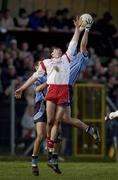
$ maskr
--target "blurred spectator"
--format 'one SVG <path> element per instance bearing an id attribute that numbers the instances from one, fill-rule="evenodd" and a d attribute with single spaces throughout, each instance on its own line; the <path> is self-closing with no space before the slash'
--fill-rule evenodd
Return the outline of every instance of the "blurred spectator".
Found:
<path id="1" fill-rule="evenodd" d="M 116 59 L 114 57 L 113 59 L 110 60 L 112 61 L 108 64 L 108 68 L 107 75 L 106 73 L 107 78 L 111 78 L 109 77 L 113 76 L 117 77 L 118 75 L 118 63 Z"/>
<path id="2" fill-rule="evenodd" d="M 41 59 L 43 57 L 42 52 L 43 54 L 43 45 L 42 44 L 38 44 L 35 51 L 33 52 L 34 56 L 34 60 L 36 61 Z"/>
<path id="3" fill-rule="evenodd" d="M 63 15 L 61 10 L 59 10 L 56 12 L 56 16 L 55 16 L 52 28 L 53 31 L 64 31 L 64 26 Z"/>
<path id="4" fill-rule="evenodd" d="M 16 26 L 20 28 L 20 30 L 24 30 L 28 28 L 29 20 L 29 18 L 25 9 L 24 8 L 20 8 L 19 10 L 18 17 L 14 19 L 15 23 L 15 27 Z"/>
<path id="5" fill-rule="evenodd" d="M 21 60 L 22 59 L 29 55 L 30 53 L 29 48 L 29 44 L 27 42 L 23 42 L 21 46 L 20 55 Z"/>
<path id="6" fill-rule="evenodd" d="M 20 146 L 24 147 L 25 150 L 30 144 L 31 144 L 35 137 L 35 129 L 33 121 L 33 107 L 32 105 L 28 105 L 26 108 L 25 112 L 22 118 L 21 123 L 22 133 L 20 141 L 18 145 L 18 147 L 22 147 Z"/>
<path id="7" fill-rule="evenodd" d="M 45 14 L 43 18 L 45 23 L 45 26 L 50 30 L 52 30 L 53 22 L 54 24 L 54 15 L 52 10 L 46 10 Z"/>
<path id="8" fill-rule="evenodd" d="M 95 75 L 98 77 L 105 76 L 105 74 L 107 70 L 107 68 L 104 68 L 101 63 L 99 58 L 98 57 L 95 63 L 95 67 L 94 65 L 95 69 L 94 67 L 95 73 Z"/>
<path id="9" fill-rule="evenodd" d="M 3 11 L 3 16 L 1 20 L 1 28 L 8 30 L 13 30 L 14 28 L 14 22 L 12 17 L 11 16 L 10 10 L 8 9 L 7 9 Z"/>
<path id="10" fill-rule="evenodd" d="M 1 41 L 0 44 L 0 50 L 4 51 L 6 48 L 5 42 Z"/>
<path id="11" fill-rule="evenodd" d="M 106 49 L 107 55 L 108 53 L 110 54 L 113 50 L 114 48 L 113 41 L 112 37 L 116 34 L 117 34 L 117 29 L 114 24 L 112 14 L 111 16 L 110 12 L 106 12 L 103 14 L 103 18 L 99 19 L 97 23 L 99 32 L 101 33 L 102 37 L 101 36 L 103 43 L 105 51 Z"/>
<path id="12" fill-rule="evenodd" d="M 43 52 L 42 57 L 46 59 L 50 58 L 50 48 L 49 47 L 45 47 L 43 50 Z"/>
<path id="13" fill-rule="evenodd" d="M 75 18 L 71 17 L 69 9 L 65 8 L 63 9 L 62 10 L 63 19 L 64 27 L 64 31 L 67 31 L 65 30 L 70 31 L 74 28 L 73 19 Z"/>
<path id="14" fill-rule="evenodd" d="M 118 82 L 115 76 L 111 76 L 109 79 L 107 87 L 107 91 L 108 95 L 112 101 L 115 105 L 118 105 L 117 99 L 118 101 L 117 96 L 118 98 Z"/>
<path id="15" fill-rule="evenodd" d="M 16 79 L 17 75 L 16 69 L 15 66 L 11 65 L 9 65 L 8 68 L 8 72 L 7 76 L 8 80 Z"/>
<path id="16" fill-rule="evenodd" d="M 103 18 L 99 19 L 97 23 L 99 31 L 103 34 L 102 35 L 106 36 L 104 37 L 109 37 L 115 34 L 116 32 L 117 34 L 117 30 L 113 22 L 113 18 L 111 14 L 109 13 L 111 12 L 106 12 L 103 14 Z"/>
<path id="17" fill-rule="evenodd" d="M 92 65 L 94 65 L 96 61 L 97 57 L 97 55 L 94 48 L 93 47 L 89 47 L 88 52 L 89 50 L 89 60 L 90 58 L 89 66 Z"/>
<path id="18" fill-rule="evenodd" d="M 3 93 L 3 89 L 1 76 L 2 72 L 2 69 L 0 67 L 0 98 Z"/>
<path id="19" fill-rule="evenodd" d="M 0 65 L 2 68 L 4 57 L 4 53 L 1 49 L 0 51 Z"/>
<path id="20" fill-rule="evenodd" d="M 29 27 L 34 30 L 47 31 L 48 31 L 48 29 L 45 24 L 44 19 L 44 12 L 43 11 L 39 9 L 39 10 L 36 11 L 32 13 L 29 17 Z"/>
<path id="21" fill-rule="evenodd" d="M 26 140 L 24 141 L 29 140 L 35 137 L 35 133 L 33 119 L 33 107 L 32 106 L 28 106 L 26 109 L 25 113 L 24 114 L 21 122 L 22 128 L 22 138 Z"/>
<path id="22" fill-rule="evenodd" d="M 33 72 L 33 67 L 34 59 L 32 55 L 33 54 L 31 54 L 27 55 L 27 56 L 23 58 L 22 65 L 22 75 L 23 75 L 26 74 L 24 75 L 28 74 L 28 76 L 32 76 L 31 75 Z M 27 78 L 28 78 L 29 77 L 27 77 Z"/>
<path id="23" fill-rule="evenodd" d="M 3 15 L 1 10 L 0 13 L 0 31 L 2 27 L 2 21 Z"/>
<path id="24" fill-rule="evenodd" d="M 91 15 L 93 19 L 93 23 L 91 28 L 91 32 L 94 34 L 98 35 L 102 35 L 101 34 L 99 30 L 98 23 L 98 19 L 97 14 L 93 13 Z"/>
<path id="25" fill-rule="evenodd" d="M 118 48 L 114 49 L 114 53 L 115 59 L 116 57 L 118 62 Z"/>
<path id="26" fill-rule="evenodd" d="M 15 51 L 17 54 L 18 57 L 20 52 L 17 46 L 17 40 L 15 39 L 11 39 L 9 49 L 10 52 Z"/>

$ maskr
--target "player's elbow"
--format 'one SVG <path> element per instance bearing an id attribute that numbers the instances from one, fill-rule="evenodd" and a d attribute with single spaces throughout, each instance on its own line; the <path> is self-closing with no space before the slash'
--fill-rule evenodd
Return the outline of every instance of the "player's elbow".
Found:
<path id="1" fill-rule="evenodd" d="M 36 88 L 36 92 L 40 92 L 42 90 L 40 86 Z"/>
<path id="2" fill-rule="evenodd" d="M 84 53 L 86 51 L 86 47 L 83 45 L 81 45 L 80 50 L 81 53 Z"/>

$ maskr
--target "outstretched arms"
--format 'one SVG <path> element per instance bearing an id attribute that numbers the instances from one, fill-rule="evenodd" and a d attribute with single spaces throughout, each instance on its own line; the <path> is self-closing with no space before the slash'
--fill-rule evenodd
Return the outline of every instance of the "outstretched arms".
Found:
<path id="1" fill-rule="evenodd" d="M 23 90 L 24 91 L 25 90 L 35 82 L 39 77 L 43 76 L 44 72 L 45 73 L 42 69 L 40 65 L 38 69 L 24 84 L 20 87 L 20 88 L 15 91 L 15 94 L 16 98 L 21 98 Z"/>
<path id="2" fill-rule="evenodd" d="M 37 78 L 36 77 L 32 75 L 22 86 L 15 91 L 15 94 L 16 98 L 21 98 L 23 90 L 24 91 L 25 90 L 35 82 Z"/>
<path id="3" fill-rule="evenodd" d="M 89 32 L 93 22 L 93 19 L 92 21 L 88 21 L 86 26 L 85 29 L 82 39 L 80 45 L 80 52 L 82 53 L 86 52 L 86 48 L 88 43 L 88 38 Z"/>
<path id="4" fill-rule="evenodd" d="M 70 59 L 71 59 L 71 58 L 75 53 L 77 46 L 80 35 L 81 32 L 80 27 L 82 23 L 82 19 L 78 17 L 76 17 L 76 20 L 74 20 L 75 29 L 74 34 L 70 42 L 68 47 L 67 52 L 66 52 Z"/>
<path id="5" fill-rule="evenodd" d="M 89 32 L 85 30 L 85 31 L 82 38 L 80 45 L 80 52 L 83 53 L 87 50 L 86 49 L 88 42 L 88 36 Z"/>

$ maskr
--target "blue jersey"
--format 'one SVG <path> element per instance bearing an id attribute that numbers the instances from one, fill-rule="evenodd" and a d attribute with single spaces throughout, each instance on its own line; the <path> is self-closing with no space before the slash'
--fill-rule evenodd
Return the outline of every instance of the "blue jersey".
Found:
<path id="1" fill-rule="evenodd" d="M 35 81 L 33 85 L 35 93 L 35 103 L 36 103 L 42 100 L 43 99 L 44 99 L 45 94 L 46 96 L 47 89 L 44 90 L 39 92 L 36 92 L 36 88 L 37 86 L 42 84 L 46 82 L 47 80 L 47 75 L 45 75 Z"/>
<path id="2" fill-rule="evenodd" d="M 71 60 L 70 67 L 70 72 L 69 85 L 74 86 L 74 84 L 78 78 L 80 74 L 81 71 L 85 69 L 85 68 L 89 62 L 89 60 L 87 56 L 86 56 L 82 53 L 78 53 L 74 58 L 72 62 Z"/>

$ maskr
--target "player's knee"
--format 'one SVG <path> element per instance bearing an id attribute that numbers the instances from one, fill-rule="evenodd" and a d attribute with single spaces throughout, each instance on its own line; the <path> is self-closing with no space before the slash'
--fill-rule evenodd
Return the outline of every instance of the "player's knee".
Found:
<path id="1" fill-rule="evenodd" d="M 63 118 L 64 121 L 68 121 L 69 117 L 68 115 L 65 115 Z"/>
<path id="2" fill-rule="evenodd" d="M 45 139 L 46 135 L 42 133 L 38 133 L 40 134 L 37 134 L 37 141 L 41 142 L 42 141 Z"/>
<path id="3" fill-rule="evenodd" d="M 64 116 L 63 118 L 63 122 L 70 124 L 71 120 L 70 116 L 66 115 L 68 116 Z"/>
<path id="4" fill-rule="evenodd" d="M 57 118 L 56 117 L 55 124 L 58 126 L 60 126 L 61 122 L 61 119 Z"/>
<path id="5" fill-rule="evenodd" d="M 52 126 L 54 122 L 54 119 L 52 117 L 50 120 L 49 118 L 47 122 L 48 126 Z"/>

